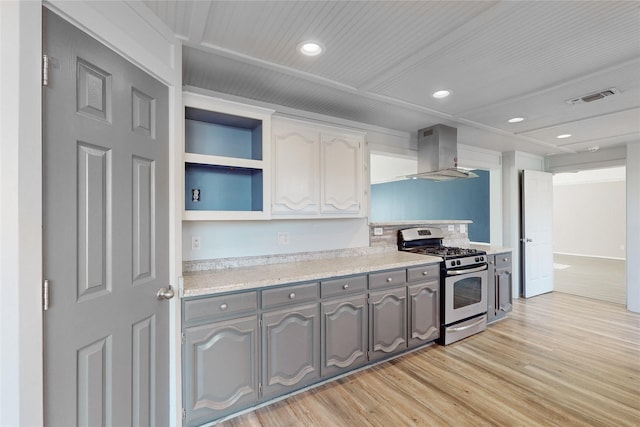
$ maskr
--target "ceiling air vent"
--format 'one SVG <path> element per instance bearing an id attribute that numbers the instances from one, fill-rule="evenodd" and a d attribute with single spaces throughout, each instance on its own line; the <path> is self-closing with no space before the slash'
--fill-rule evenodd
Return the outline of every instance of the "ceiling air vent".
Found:
<path id="1" fill-rule="evenodd" d="M 573 105 L 578 104 L 587 103 L 603 99 L 606 97 L 612 96 L 620 93 L 618 89 L 614 88 L 610 88 L 604 90 L 586 95 L 576 98 L 568 100 L 566 102 Z"/>

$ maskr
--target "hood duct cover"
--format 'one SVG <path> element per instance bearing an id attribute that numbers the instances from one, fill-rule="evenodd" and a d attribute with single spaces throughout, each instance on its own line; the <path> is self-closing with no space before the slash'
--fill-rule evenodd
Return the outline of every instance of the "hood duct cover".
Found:
<path id="1" fill-rule="evenodd" d="M 410 178 L 421 178 L 439 181 L 466 178 L 474 178 L 479 176 L 469 171 L 458 167 L 457 152 L 457 129 L 446 125 L 438 124 L 418 131 L 418 174 L 407 176 Z"/>

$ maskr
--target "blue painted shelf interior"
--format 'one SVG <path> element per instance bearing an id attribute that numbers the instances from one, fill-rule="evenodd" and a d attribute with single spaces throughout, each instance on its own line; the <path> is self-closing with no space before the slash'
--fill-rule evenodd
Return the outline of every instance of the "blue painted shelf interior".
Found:
<path id="1" fill-rule="evenodd" d="M 261 169 L 256 169 L 208 164 L 185 163 L 185 210 L 220 211 L 263 211 L 263 173 Z M 262 121 L 255 119 L 199 109 L 185 107 L 185 151 L 190 153 L 240 159 L 263 160 L 262 145 Z"/>
<path id="2" fill-rule="evenodd" d="M 185 167 L 185 206 L 187 210 L 230 211 L 262 211 L 263 207 L 262 194 L 263 181 L 262 170 L 257 169 L 241 168 L 224 166 L 195 164 L 187 163 Z M 197 197 L 199 201 L 194 201 L 193 189 L 198 189 Z"/>
<path id="3" fill-rule="evenodd" d="M 185 112 L 185 151 L 190 153 L 256 160 L 262 160 L 262 121 L 250 118 L 186 107 Z"/>

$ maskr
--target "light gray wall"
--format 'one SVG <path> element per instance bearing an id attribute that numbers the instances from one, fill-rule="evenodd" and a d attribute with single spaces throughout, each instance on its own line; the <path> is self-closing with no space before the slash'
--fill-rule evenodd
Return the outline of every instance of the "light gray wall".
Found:
<path id="1" fill-rule="evenodd" d="M 0 301 L 0 426 L 37 426 L 43 424 L 42 396 L 43 390 L 41 281 L 42 225 L 41 102 L 40 68 L 41 60 L 41 6 L 39 2 L 0 1 L 0 196 Z"/>
<path id="2" fill-rule="evenodd" d="M 183 260 L 188 261 L 235 257 L 255 256 L 319 251 L 363 247 L 369 246 L 369 230 L 367 218 L 347 219 L 280 220 L 262 221 L 184 221 L 183 226 Z M 278 244 L 278 232 L 289 232 L 289 245 Z M 192 236 L 200 236 L 200 250 L 192 250 Z"/>
<path id="3" fill-rule="evenodd" d="M 621 259 L 625 259 L 626 233 L 626 185 L 624 181 L 554 185 L 554 231 L 554 252 L 590 256 Z"/>
<path id="4" fill-rule="evenodd" d="M 627 258 L 630 262 L 626 262 L 627 272 L 627 308 L 632 311 L 640 313 L 640 205 L 640 141 L 627 144 L 626 173 L 626 179 L 627 185 L 626 189 L 627 205 Z"/>

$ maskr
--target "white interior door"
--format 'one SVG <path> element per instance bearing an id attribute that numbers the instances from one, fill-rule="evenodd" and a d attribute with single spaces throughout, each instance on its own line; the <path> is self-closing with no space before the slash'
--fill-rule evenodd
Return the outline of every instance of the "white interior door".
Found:
<path id="1" fill-rule="evenodd" d="M 43 218 L 44 274 L 50 285 L 50 305 L 44 316 L 44 387 L 45 423 L 49 426 L 143 426 L 169 425 L 169 303 L 158 298 L 158 291 L 164 287 L 164 298 L 170 298 L 168 260 L 168 88 L 117 54 L 53 13 L 45 10 L 43 14 L 43 51 L 49 58 L 49 83 L 43 90 Z"/>
<path id="2" fill-rule="evenodd" d="M 553 291 L 553 187 L 552 174 L 544 172 L 525 170 L 522 177 L 522 265 L 523 277 L 522 284 L 524 297 L 527 298 Z"/>

